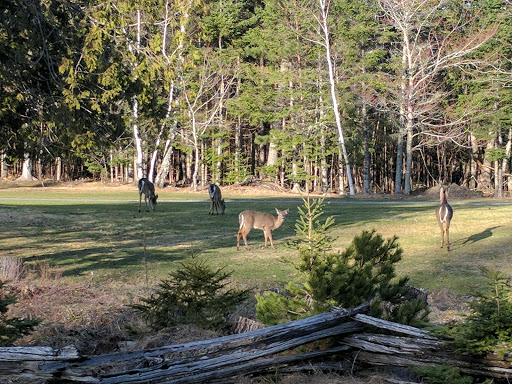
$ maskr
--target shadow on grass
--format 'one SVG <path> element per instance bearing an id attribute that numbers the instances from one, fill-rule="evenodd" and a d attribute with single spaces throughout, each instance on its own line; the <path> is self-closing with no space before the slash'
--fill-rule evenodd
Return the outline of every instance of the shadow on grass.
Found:
<path id="1" fill-rule="evenodd" d="M 491 232 L 501 226 L 493 226 L 495 227 L 488 228 L 479 233 L 470 236 L 460 241 L 462 246 L 466 245 L 467 244 L 471 244 L 476 242 L 487 238 L 492 237 L 493 233 Z"/>

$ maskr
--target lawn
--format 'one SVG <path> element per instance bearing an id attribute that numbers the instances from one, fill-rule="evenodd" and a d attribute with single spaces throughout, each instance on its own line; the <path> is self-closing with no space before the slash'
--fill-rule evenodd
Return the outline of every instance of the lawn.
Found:
<path id="1" fill-rule="evenodd" d="M 0 254 L 24 258 L 28 269 L 27 278 L 37 282 L 43 274 L 59 276 L 59 284 L 87 282 L 92 279 L 97 285 L 114 281 L 129 287 L 139 287 L 147 284 L 154 286 L 185 260 L 196 257 L 218 267 L 225 267 L 233 272 L 233 280 L 243 286 L 261 289 L 280 286 L 292 279 L 295 272 L 293 262 L 297 261 L 297 253 L 285 244 L 294 236 L 294 226 L 298 216 L 297 207 L 302 203 L 296 195 L 237 193 L 234 188 L 224 195 L 227 204 L 226 215 L 208 215 L 209 204 L 207 192 L 194 193 L 169 189 L 159 191 L 159 203 L 155 212 L 138 212 L 138 194 L 134 186 L 104 186 L 98 184 L 89 186 L 0 188 Z M 440 235 L 434 213 L 436 201 L 408 199 L 396 201 L 326 198 L 325 216 L 333 215 L 336 222 L 330 234 L 335 238 L 334 250 L 343 250 L 357 234 L 366 229 L 374 229 L 385 237 L 397 236 L 404 251 L 403 259 L 397 266 L 397 275 L 409 277 L 412 285 L 432 292 L 444 288 L 457 295 L 470 295 L 485 283 L 479 268 L 483 266 L 511 273 L 512 252 L 512 205 L 489 199 L 477 201 L 472 200 L 450 201 L 455 211 L 451 229 L 452 251 L 440 248 Z M 251 249 L 236 251 L 236 234 L 238 227 L 238 213 L 247 208 L 275 214 L 274 207 L 291 210 L 283 226 L 273 233 L 277 249 L 263 248 L 262 230 L 253 229 L 248 238 Z"/>

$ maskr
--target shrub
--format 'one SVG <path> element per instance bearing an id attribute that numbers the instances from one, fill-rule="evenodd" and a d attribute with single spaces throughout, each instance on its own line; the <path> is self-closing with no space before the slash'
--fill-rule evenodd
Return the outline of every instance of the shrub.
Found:
<path id="1" fill-rule="evenodd" d="M 31 319 L 9 318 L 7 316 L 8 306 L 16 302 L 16 298 L 13 296 L 8 296 L 1 293 L 4 286 L 4 283 L 0 281 L 0 346 L 5 347 L 10 346 L 18 339 L 31 333 L 36 325 L 37 325 L 41 322 L 36 319 Z"/>
<path id="2" fill-rule="evenodd" d="M 460 370 L 455 367 L 444 365 L 439 365 L 431 367 L 429 366 L 421 367 L 417 367 L 413 369 L 422 379 L 424 381 L 429 384 L 444 384 L 448 383 L 453 384 L 472 384 L 474 381 L 472 377 L 470 376 L 461 375 Z"/>
<path id="3" fill-rule="evenodd" d="M 371 314 L 412 325 L 423 325 L 426 321 L 426 302 L 420 299 L 404 301 L 409 292 L 406 278 L 396 281 L 394 266 L 401 258 L 402 252 L 396 237 L 385 240 L 374 231 L 364 231 L 354 238 L 350 246 L 342 253 L 331 253 L 332 238 L 327 235 L 328 228 L 334 224 L 333 218 L 329 217 L 322 223 L 319 219 L 323 213 L 323 199 L 310 201 L 309 197 L 303 199 L 304 205 L 299 210 L 299 218 L 296 224 L 296 238 L 291 244 L 299 250 L 300 260 L 297 268 L 299 272 L 297 281 L 287 283 L 285 296 L 270 291 L 257 296 L 256 317 L 268 325 L 308 316 L 328 310 L 333 306 L 349 308 L 372 300 Z"/>
<path id="4" fill-rule="evenodd" d="M 214 270 L 204 262 L 193 260 L 181 264 L 178 270 L 170 274 L 170 279 L 162 281 L 155 293 L 151 297 L 142 299 L 143 304 L 133 306 L 141 312 L 146 321 L 154 328 L 159 329 L 182 323 L 194 323 L 204 328 L 220 330 L 227 326 L 226 317 L 234 308 L 248 297 L 248 290 L 239 290 L 232 288 L 228 288 L 229 283 L 228 279 L 233 272 L 227 272 L 222 269 Z"/>
<path id="5" fill-rule="evenodd" d="M 512 305 L 511 298 L 512 291 L 510 278 L 500 272 L 481 267 L 480 269 L 486 278 L 487 284 L 486 290 L 477 294 L 477 299 L 470 304 L 471 312 L 464 322 L 460 323 L 448 332 L 453 339 L 450 345 L 460 352 L 466 352 L 475 355 L 482 355 L 488 352 L 493 351 L 499 354 L 512 350 Z"/>

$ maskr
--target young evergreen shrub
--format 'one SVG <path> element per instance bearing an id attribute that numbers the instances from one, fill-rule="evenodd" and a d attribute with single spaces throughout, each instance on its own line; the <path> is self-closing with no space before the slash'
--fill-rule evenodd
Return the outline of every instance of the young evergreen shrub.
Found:
<path id="1" fill-rule="evenodd" d="M 453 366 L 441 365 L 435 366 L 415 367 L 414 370 L 422 379 L 422 382 L 425 382 L 429 384 L 472 384 L 474 381 L 471 376 L 462 375 L 459 369 Z"/>
<path id="2" fill-rule="evenodd" d="M 282 295 L 272 292 L 266 292 L 262 295 L 257 296 L 256 317 L 265 324 L 274 324 L 320 313 L 328 310 L 333 306 L 351 308 L 366 302 L 372 302 L 371 314 L 377 316 L 413 325 L 424 324 L 427 314 L 426 301 L 418 299 L 404 301 L 409 292 L 406 278 L 396 281 L 394 265 L 400 260 L 403 252 L 396 237 L 385 240 L 374 231 L 364 231 L 354 238 L 350 246 L 342 253 L 331 253 L 332 238 L 327 235 L 327 229 L 335 223 L 331 216 L 322 223 L 319 219 L 323 214 L 323 198 L 311 201 L 308 197 L 303 199 L 305 204 L 299 210 L 299 218 L 296 224 L 296 238 L 292 243 L 299 251 L 300 261 L 297 267 L 299 272 L 297 281 L 288 283 L 286 287 L 287 295 Z"/>
<path id="3" fill-rule="evenodd" d="M 34 319 L 7 318 L 8 306 L 16 302 L 16 298 L 13 296 L 7 296 L 2 294 L 2 290 L 5 284 L 0 280 L 0 346 L 3 347 L 10 346 L 18 339 L 31 333 L 36 325 L 40 324 L 40 320 Z"/>
<path id="4" fill-rule="evenodd" d="M 485 291 L 478 293 L 477 299 L 470 304 L 471 312 L 464 322 L 459 323 L 458 325 L 448 332 L 454 340 L 449 344 L 457 350 L 475 355 L 483 355 L 488 352 L 494 352 L 501 354 L 512 350 L 512 297 L 511 278 L 500 272 L 482 267 L 480 268 L 487 281 L 487 287 Z"/>
<path id="5" fill-rule="evenodd" d="M 133 306 L 141 312 L 146 321 L 155 329 L 159 329 L 183 323 L 194 323 L 206 329 L 223 330 L 227 325 L 226 318 L 234 308 L 248 297 L 249 290 L 239 290 L 228 287 L 230 283 L 228 279 L 233 274 L 222 269 L 214 270 L 204 262 L 193 260 L 181 264 L 178 270 L 170 274 L 170 279 L 161 281 L 155 293 L 148 298 L 142 298 L 142 304 Z"/>

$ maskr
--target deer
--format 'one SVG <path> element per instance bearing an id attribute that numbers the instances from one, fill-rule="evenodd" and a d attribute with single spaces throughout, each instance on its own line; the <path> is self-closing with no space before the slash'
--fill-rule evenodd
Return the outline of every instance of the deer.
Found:
<path id="1" fill-rule="evenodd" d="M 444 235 L 446 232 L 446 238 L 447 250 L 450 251 L 449 230 L 451 220 L 453 216 L 453 211 L 452 207 L 448 204 L 447 197 L 448 192 L 444 187 L 440 187 L 440 204 L 436 211 L 436 216 L 441 232 L 441 249 L 444 245 Z"/>
<path id="2" fill-rule="evenodd" d="M 281 211 L 276 208 L 275 209 L 277 213 L 277 217 L 270 214 L 260 212 L 251 210 L 245 210 L 239 214 L 239 222 L 240 226 L 237 235 L 237 250 L 239 250 L 241 237 L 243 238 L 246 249 L 249 250 L 247 242 L 247 236 L 253 227 L 254 228 L 260 229 L 264 232 L 265 242 L 265 247 L 267 247 L 267 240 L 270 240 L 271 247 L 275 249 L 272 236 L 272 231 L 280 227 L 283 223 L 285 218 L 289 211 L 290 210 Z"/>
<path id="3" fill-rule="evenodd" d="M 138 181 L 139 199 L 139 207 L 138 211 L 140 212 L 141 202 L 141 197 L 143 193 L 145 197 L 146 212 L 149 212 L 148 203 L 148 199 L 150 204 L 154 212 L 157 201 L 158 195 L 155 195 L 155 188 L 153 183 L 146 178 L 142 178 Z"/>
<path id="4" fill-rule="evenodd" d="M 209 189 L 209 194 L 211 201 L 209 213 L 213 215 L 213 213 L 214 207 L 218 216 L 218 212 L 219 206 L 222 214 L 224 214 L 226 206 L 224 199 L 222 199 L 221 191 L 219 187 L 218 186 L 214 184 L 210 184 Z"/>

